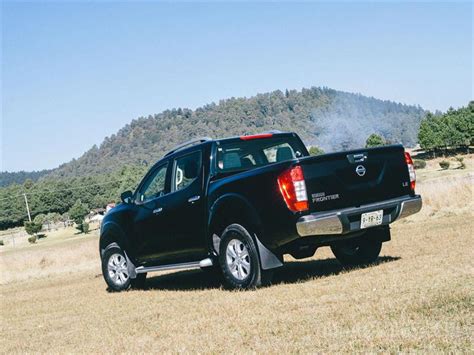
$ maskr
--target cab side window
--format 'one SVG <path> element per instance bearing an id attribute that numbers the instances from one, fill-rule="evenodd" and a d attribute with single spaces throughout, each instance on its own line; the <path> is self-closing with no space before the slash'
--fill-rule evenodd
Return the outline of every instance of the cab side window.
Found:
<path id="1" fill-rule="evenodd" d="M 144 184 L 141 188 L 138 195 L 139 202 L 145 202 L 164 195 L 166 192 L 166 176 L 168 165 L 167 163 L 156 168 L 152 174 L 148 177 Z"/>
<path id="2" fill-rule="evenodd" d="M 193 183 L 198 177 L 201 170 L 202 161 L 201 156 L 201 151 L 196 151 L 175 160 L 173 178 L 174 181 L 173 186 L 173 191 L 178 191 L 183 189 L 187 187 Z"/>

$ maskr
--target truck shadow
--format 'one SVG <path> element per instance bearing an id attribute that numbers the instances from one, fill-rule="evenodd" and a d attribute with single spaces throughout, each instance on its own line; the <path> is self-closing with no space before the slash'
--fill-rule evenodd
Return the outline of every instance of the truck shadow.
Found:
<path id="1" fill-rule="evenodd" d="M 382 256 L 375 263 L 365 266 L 354 268 L 343 268 L 335 258 L 330 259 L 303 261 L 294 261 L 286 262 L 282 268 L 275 270 L 273 278 L 272 285 L 282 284 L 301 283 L 316 278 L 337 275 L 343 271 L 348 272 L 362 268 L 375 267 L 384 263 L 397 261 L 401 257 Z M 222 284 L 218 278 L 213 274 L 199 270 L 188 270 L 155 276 L 147 278 L 145 290 L 165 290 L 184 291 L 214 289 L 220 288 Z"/>

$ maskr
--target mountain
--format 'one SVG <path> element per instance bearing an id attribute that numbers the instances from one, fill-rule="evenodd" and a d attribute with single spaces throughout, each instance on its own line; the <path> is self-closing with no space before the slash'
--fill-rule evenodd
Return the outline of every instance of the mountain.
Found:
<path id="1" fill-rule="evenodd" d="M 308 145 L 318 145 L 326 151 L 331 151 L 363 146 L 367 137 L 372 133 L 380 134 L 389 141 L 411 146 L 415 145 L 419 124 L 426 112 L 420 107 L 406 105 L 326 88 L 313 87 L 309 89 L 293 90 L 283 92 L 279 90 L 246 98 L 232 98 L 209 104 L 194 110 L 178 108 L 136 119 L 113 135 L 104 139 L 100 147 L 94 146 L 79 158 L 64 164 L 50 172 L 47 176 L 58 177 L 70 177 L 113 172 L 125 165 L 150 165 L 159 159 L 168 150 L 182 142 L 199 136 L 223 137 L 261 132 L 271 130 L 296 131 Z"/>

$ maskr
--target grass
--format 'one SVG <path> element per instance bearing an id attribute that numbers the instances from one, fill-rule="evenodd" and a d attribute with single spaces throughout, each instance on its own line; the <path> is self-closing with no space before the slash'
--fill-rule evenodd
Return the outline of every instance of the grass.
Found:
<path id="1" fill-rule="evenodd" d="M 472 187 L 472 158 L 465 160 L 468 169 L 441 171 L 432 164 L 419 173 L 418 191 L 424 196 L 425 206 L 419 214 L 394 224 L 392 230 L 392 241 L 384 245 L 379 263 L 365 268 L 343 270 L 327 248 L 320 249 L 312 259 L 298 261 L 288 258 L 285 267 L 276 271 L 273 286 L 247 292 L 227 292 L 200 270 L 152 274 L 147 280 L 148 289 L 115 294 L 108 293 L 100 272 L 96 235 L 40 239 L 41 244 L 3 252 L 1 256 L 1 316 L 2 352 L 221 352 L 229 349 L 233 352 L 285 353 L 306 352 L 473 352 L 474 316 L 474 268 L 472 254 Z M 36 276 L 29 270 L 40 270 Z"/>

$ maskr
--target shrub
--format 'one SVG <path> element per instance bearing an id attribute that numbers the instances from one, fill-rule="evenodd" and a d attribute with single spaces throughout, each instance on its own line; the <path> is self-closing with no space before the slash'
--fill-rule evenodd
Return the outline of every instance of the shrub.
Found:
<path id="1" fill-rule="evenodd" d="M 83 222 L 82 225 L 82 232 L 86 234 L 89 232 L 89 223 L 85 222 Z"/>
<path id="2" fill-rule="evenodd" d="M 0 246 L 4 246 L 4 241 L 2 240 L 0 240 Z"/>
<path id="3" fill-rule="evenodd" d="M 36 235 L 31 235 L 33 236 L 28 237 L 28 241 L 31 245 L 32 244 L 36 243 L 37 238 Z"/>
<path id="4" fill-rule="evenodd" d="M 466 167 L 466 166 L 464 162 L 464 158 L 462 157 L 457 157 L 455 158 L 460 164 L 458 168 L 459 169 L 465 169 Z"/>
<path id="5" fill-rule="evenodd" d="M 366 141 L 366 148 L 380 146 L 386 145 L 388 143 L 382 137 L 374 133 L 369 136 Z"/>
<path id="6" fill-rule="evenodd" d="M 444 170 L 445 170 L 449 169 L 450 163 L 450 162 L 446 160 L 441 160 L 443 161 L 439 162 L 439 166 Z"/>
<path id="7" fill-rule="evenodd" d="M 323 150 L 320 148 L 316 146 L 311 146 L 308 151 L 311 156 L 314 156 L 324 154 L 324 150 Z"/>
<path id="8" fill-rule="evenodd" d="M 426 166 L 426 161 L 418 159 L 416 159 L 413 161 L 415 169 L 424 169 Z"/>
<path id="9" fill-rule="evenodd" d="M 25 221 L 24 223 L 25 231 L 30 235 L 34 235 L 41 231 L 42 227 L 42 224 L 34 221 L 30 222 L 29 221 Z"/>

